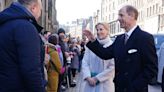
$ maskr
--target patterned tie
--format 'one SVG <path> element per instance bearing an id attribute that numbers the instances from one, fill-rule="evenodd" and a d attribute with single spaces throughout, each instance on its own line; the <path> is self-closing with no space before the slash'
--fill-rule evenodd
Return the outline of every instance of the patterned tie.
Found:
<path id="1" fill-rule="evenodd" d="M 126 44 L 129 37 L 127 33 L 125 33 L 124 45 L 125 44 Z"/>

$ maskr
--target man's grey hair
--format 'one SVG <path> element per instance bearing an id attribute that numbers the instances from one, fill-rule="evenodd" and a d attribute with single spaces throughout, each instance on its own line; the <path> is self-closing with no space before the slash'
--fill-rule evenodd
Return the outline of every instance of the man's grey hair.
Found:
<path id="1" fill-rule="evenodd" d="M 134 14 L 135 20 L 139 19 L 138 18 L 138 10 L 134 7 L 130 5 L 126 5 L 125 8 L 126 6 L 126 11 L 129 15 Z"/>
<path id="2" fill-rule="evenodd" d="M 31 5 L 33 3 L 37 3 L 39 1 L 37 0 L 18 0 L 19 3 L 25 6 Z"/>

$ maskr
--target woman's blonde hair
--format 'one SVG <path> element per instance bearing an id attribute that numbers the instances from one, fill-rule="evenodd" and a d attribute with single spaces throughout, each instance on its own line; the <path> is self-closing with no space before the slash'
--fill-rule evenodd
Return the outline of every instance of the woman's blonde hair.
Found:
<path id="1" fill-rule="evenodd" d="M 97 23 L 95 26 L 96 30 L 97 30 L 97 26 L 100 25 L 104 26 L 104 27 L 108 32 L 109 30 L 109 24 L 104 22 L 100 23 Z"/>

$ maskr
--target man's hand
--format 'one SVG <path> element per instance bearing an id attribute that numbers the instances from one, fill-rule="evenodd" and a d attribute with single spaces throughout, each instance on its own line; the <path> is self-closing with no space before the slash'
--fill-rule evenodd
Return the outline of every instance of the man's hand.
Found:
<path id="1" fill-rule="evenodd" d="M 83 30 L 83 35 L 85 35 L 88 39 L 88 40 L 92 42 L 95 41 L 95 37 L 94 36 L 91 32 L 92 31 L 87 30 Z"/>

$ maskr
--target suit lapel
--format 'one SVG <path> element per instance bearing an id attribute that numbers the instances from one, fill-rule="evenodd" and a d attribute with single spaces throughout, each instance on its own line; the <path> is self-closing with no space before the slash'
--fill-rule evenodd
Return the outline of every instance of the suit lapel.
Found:
<path id="1" fill-rule="evenodd" d="M 126 44 L 125 45 L 126 49 L 127 49 L 134 45 L 136 42 L 135 40 L 137 39 L 137 33 L 141 31 L 141 30 L 137 25 L 137 27 L 133 32 L 129 38 Z"/>
<path id="2" fill-rule="evenodd" d="M 123 56 L 126 52 L 126 48 L 124 44 L 124 37 L 125 37 L 123 33 L 122 35 L 120 35 L 116 41 L 117 41 L 116 44 L 116 49 L 115 47 L 116 55 L 117 56 L 119 56 L 117 58 L 123 59 Z M 118 63 L 118 62 L 117 61 L 117 63 Z"/>

